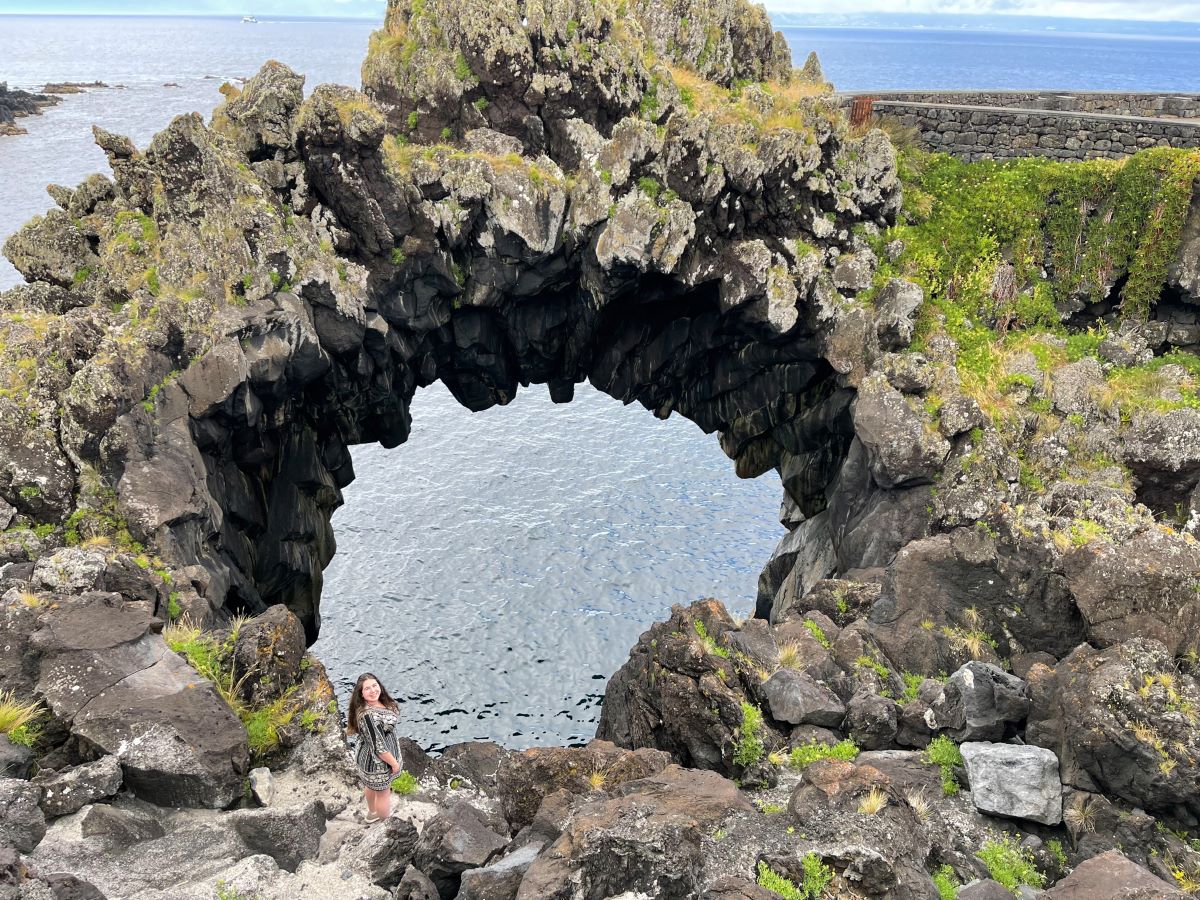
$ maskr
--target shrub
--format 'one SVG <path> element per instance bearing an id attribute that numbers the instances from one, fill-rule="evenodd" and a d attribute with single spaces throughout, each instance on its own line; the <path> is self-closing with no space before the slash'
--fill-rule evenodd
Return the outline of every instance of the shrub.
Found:
<path id="1" fill-rule="evenodd" d="M 954 900 L 960 884 L 951 866 L 943 865 L 931 876 L 939 895 L 939 900 Z"/>
<path id="2" fill-rule="evenodd" d="M 659 182 L 652 177 L 644 176 L 638 179 L 637 184 L 640 190 L 652 199 L 657 199 L 662 190 Z"/>
<path id="3" fill-rule="evenodd" d="M 417 779 L 411 773 L 406 770 L 402 770 L 392 781 L 390 785 L 391 790 L 403 796 L 408 796 L 416 792 L 418 786 Z"/>
<path id="4" fill-rule="evenodd" d="M 939 735 L 930 742 L 925 752 L 925 760 L 932 764 L 938 765 L 941 770 L 942 787 L 944 795 L 951 796 L 958 793 L 959 786 L 953 771 L 954 767 L 963 765 L 963 759 L 959 748 L 947 735 Z"/>
<path id="5" fill-rule="evenodd" d="M 742 723 L 733 761 L 736 765 L 743 766 L 753 765 L 761 760 L 764 752 L 764 745 L 762 739 L 763 718 L 759 708 L 747 702 L 743 701 L 741 705 L 742 713 Z"/>
<path id="6" fill-rule="evenodd" d="M 905 688 L 902 698 L 902 702 L 911 702 L 917 700 L 920 687 L 924 680 L 924 676 L 904 671 L 901 675 L 905 684 Z"/>
<path id="7" fill-rule="evenodd" d="M 867 815 L 875 815 L 882 811 L 888 804 L 888 798 L 885 792 L 877 787 L 873 787 L 868 793 L 861 798 L 858 807 L 858 812 Z"/>
<path id="8" fill-rule="evenodd" d="M 729 650 L 716 644 L 715 639 L 710 636 L 702 620 L 696 620 L 694 623 L 694 629 L 705 650 L 721 658 L 728 658 L 730 654 Z"/>
<path id="9" fill-rule="evenodd" d="M 14 691 L 0 691 L 0 732 L 8 736 L 13 742 L 28 745 L 32 743 L 38 731 L 31 725 L 41 716 L 42 708 L 38 701 L 23 702 L 17 699 Z"/>
<path id="10" fill-rule="evenodd" d="M 1046 877 L 1036 869 L 1032 853 L 1019 847 L 1013 837 L 1005 836 L 997 840 L 986 842 L 976 855 L 983 861 L 988 870 L 990 877 L 1016 894 L 1018 888 L 1023 885 L 1039 888 L 1045 887 Z"/>
<path id="11" fill-rule="evenodd" d="M 817 641 L 826 649 L 830 649 L 832 645 L 825 633 L 818 623 L 810 619 L 806 618 L 803 622 L 804 626 Z"/>
<path id="12" fill-rule="evenodd" d="M 820 744 L 814 738 L 808 744 L 793 748 L 790 754 L 789 763 L 791 768 L 799 770 L 820 759 L 830 758 L 848 761 L 855 759 L 860 751 L 852 739 L 846 739 L 832 745 Z"/>
<path id="13" fill-rule="evenodd" d="M 833 878 L 833 871 L 814 853 L 810 852 L 801 858 L 802 881 L 799 886 L 773 870 L 763 861 L 759 862 L 757 868 L 757 884 L 789 900 L 820 900 L 823 896 L 826 888 Z"/>

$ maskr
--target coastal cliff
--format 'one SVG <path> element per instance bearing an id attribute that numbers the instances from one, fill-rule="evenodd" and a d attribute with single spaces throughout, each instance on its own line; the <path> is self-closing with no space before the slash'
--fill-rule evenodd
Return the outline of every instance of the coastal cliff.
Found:
<path id="1" fill-rule="evenodd" d="M 210 896 L 222 882 L 247 892 L 463 897 L 761 897 L 772 877 L 861 897 L 936 897 L 943 884 L 1003 873 L 977 851 L 1005 854 L 1027 885 L 1076 879 L 1054 890 L 1175 890 L 1114 851 L 1180 885 L 1200 870 L 1189 832 L 1200 820 L 1196 674 L 1200 607 L 1200 210 L 1200 153 L 1156 149 L 1122 161 L 963 163 L 910 149 L 899 132 L 850 129 L 815 64 L 798 73 L 762 9 L 744 4 L 392 0 L 363 65 L 363 90 L 323 85 L 305 99 L 300 75 L 271 62 L 205 121 L 181 115 L 145 148 L 96 128 L 113 174 L 49 190 L 57 207 L 24 227 L 3 248 L 27 282 L 0 296 L 0 686 L 42 706 L 35 728 L 2 743 L 18 777 L 0 780 L 1 836 L 38 873 L 64 866 L 116 896 Z M 319 634 L 321 571 L 335 552 L 330 518 L 353 474 L 349 446 L 407 440 L 413 392 L 440 379 L 469 410 L 507 403 L 521 386 L 544 382 L 560 403 L 585 379 L 612 396 L 714 431 L 742 477 L 779 473 L 786 536 L 762 573 L 756 618 L 737 624 L 716 601 L 678 610 L 646 634 L 608 686 L 597 743 L 519 753 L 469 743 L 433 760 L 406 748 L 413 789 L 404 817 L 368 828 L 346 809 L 355 797 L 330 686 L 306 648 Z M 263 787 L 262 763 L 275 769 L 279 792 Z"/>

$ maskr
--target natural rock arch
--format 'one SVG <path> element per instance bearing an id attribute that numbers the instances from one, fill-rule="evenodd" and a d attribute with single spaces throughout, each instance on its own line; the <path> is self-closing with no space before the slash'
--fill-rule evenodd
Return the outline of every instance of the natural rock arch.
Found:
<path id="1" fill-rule="evenodd" d="M 1061 655 L 1085 638 L 1105 647 L 1133 620 L 1178 655 L 1194 647 L 1200 604 L 1190 588 L 1198 552 L 1177 534 L 1161 534 L 1128 485 L 1057 490 L 1052 513 L 1021 479 L 1020 436 L 1001 435 L 959 383 L 955 342 L 937 334 L 922 354 L 905 353 L 924 292 L 899 278 L 877 285 L 869 239 L 894 220 L 901 202 L 893 147 L 880 131 L 852 136 L 823 86 L 790 79 L 786 51 L 759 9 L 736 2 L 693 10 L 688 32 L 647 5 L 478 3 L 465 15 L 461 0 L 393 1 L 364 68 L 365 93 L 325 85 L 304 100 L 301 77 L 272 62 L 214 113 L 211 125 L 183 115 L 140 151 L 126 138 L 95 130 L 114 173 L 50 192 L 59 207 L 13 236 L 4 250 L 29 283 L 0 297 L 6 351 L 0 405 L 0 523 L 28 526 L 0 543 L 3 559 L 24 566 L 18 582 L 58 598 L 46 614 L 7 605 L 5 627 L 30 639 L 0 675 L 47 697 L 62 727 L 101 752 L 116 753 L 143 728 L 115 701 L 74 694 L 73 674 L 107 654 L 115 660 L 108 694 L 133 693 L 157 740 L 187 746 L 170 778 L 124 760 L 129 782 L 168 801 L 224 805 L 237 792 L 246 762 L 245 732 L 155 631 L 182 612 L 205 624 L 284 603 L 300 617 L 311 643 L 319 626 L 320 573 L 334 551 L 329 519 L 353 473 L 348 448 L 360 442 L 400 445 L 409 433 L 408 404 L 416 388 L 441 379 L 470 410 L 507 402 L 523 384 L 544 383 L 563 401 L 584 378 L 609 395 L 714 431 L 743 477 L 779 470 L 789 532 L 762 574 L 757 614 L 777 619 L 828 576 L 849 574 L 863 648 L 874 646 L 898 669 L 937 672 L 965 637 L 987 635 L 1003 655 L 1031 647 Z M 1089 399 L 1095 373 L 1077 369 L 1052 402 L 1104 432 L 1160 495 L 1195 490 L 1196 456 L 1177 440 L 1143 447 Z M 1056 545 L 1051 531 L 1084 515 L 1106 503 L 1127 553 L 1087 554 Z M 1161 556 L 1172 561 L 1145 596 L 1113 605 L 1112 584 L 1136 585 Z M 1197 426 L 1186 408 L 1158 423 L 1171 434 Z M 1173 283 L 1190 292 L 1190 262 Z"/>

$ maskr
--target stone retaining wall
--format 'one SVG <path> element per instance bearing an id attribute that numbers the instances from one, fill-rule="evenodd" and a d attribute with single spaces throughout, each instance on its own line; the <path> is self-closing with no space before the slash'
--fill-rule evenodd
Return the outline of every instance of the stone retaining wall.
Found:
<path id="1" fill-rule="evenodd" d="M 1155 146 L 1200 147 L 1200 119 L 1149 118 L 1100 114 L 969 105 L 943 105 L 879 100 L 874 105 L 874 114 L 892 118 L 919 131 L 922 143 L 927 149 L 948 153 L 966 159 L 1043 156 L 1061 159 L 1121 158 L 1141 149 Z"/>
<path id="2" fill-rule="evenodd" d="M 1069 112 L 1096 113 L 1139 117 L 1200 119 L 1200 94 L 1170 94 L 1058 91 L 992 91 L 967 90 L 963 91 L 898 91 L 874 92 L 870 95 L 881 101 L 960 106 L 971 106 L 1050 110 Z"/>

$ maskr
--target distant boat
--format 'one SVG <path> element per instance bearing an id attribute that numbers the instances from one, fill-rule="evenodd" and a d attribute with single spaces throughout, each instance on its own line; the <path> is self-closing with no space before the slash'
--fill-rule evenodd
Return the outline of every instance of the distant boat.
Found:
<path id="1" fill-rule="evenodd" d="M 256 23 L 259 21 L 255 17 L 251 15 L 246 15 L 248 16 L 243 16 L 242 21 L 244 23 Z"/>

